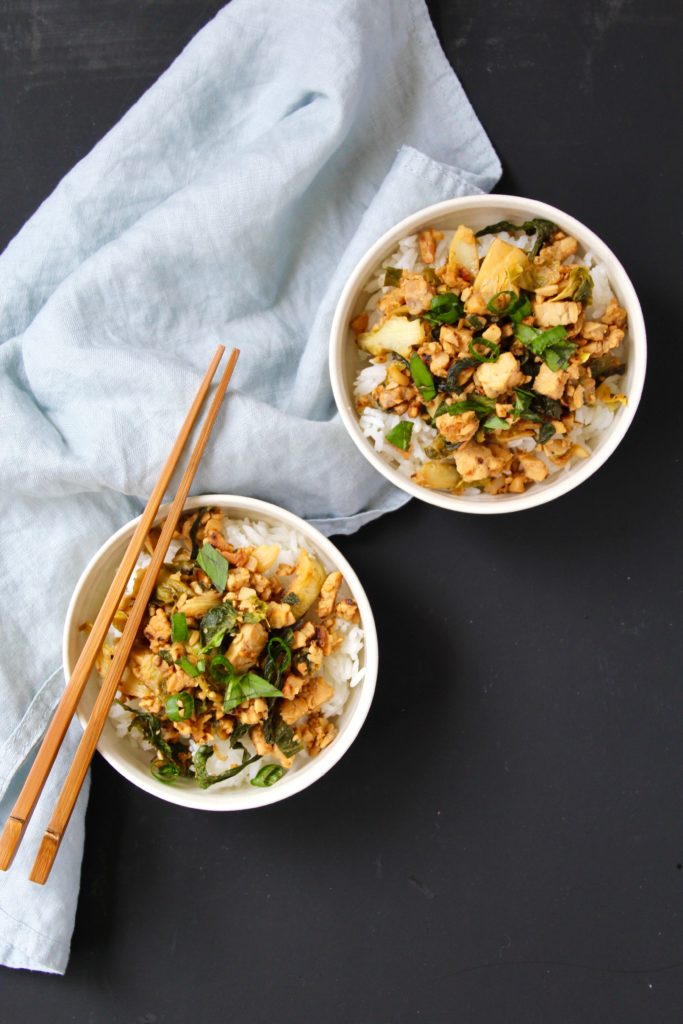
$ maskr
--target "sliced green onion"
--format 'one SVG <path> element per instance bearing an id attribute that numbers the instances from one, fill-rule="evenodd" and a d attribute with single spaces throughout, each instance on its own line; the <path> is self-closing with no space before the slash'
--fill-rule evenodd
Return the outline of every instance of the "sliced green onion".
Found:
<path id="1" fill-rule="evenodd" d="M 492 313 L 496 315 L 505 315 L 509 312 L 511 307 L 516 303 L 518 296 L 514 290 L 503 290 L 494 294 L 487 304 L 487 309 Z M 501 298 L 508 297 L 506 302 L 502 305 L 500 303 Z"/>
<path id="2" fill-rule="evenodd" d="M 188 691 L 183 691 L 179 693 L 170 695 L 165 702 L 165 711 L 166 715 L 171 721 L 176 722 L 185 721 L 193 716 L 195 707 L 194 697 Z"/>
<path id="3" fill-rule="evenodd" d="M 209 666 L 209 672 L 213 680 L 220 684 L 225 685 L 232 679 L 236 677 L 236 672 L 231 662 L 224 655 L 217 655 L 211 659 Z"/>
<path id="4" fill-rule="evenodd" d="M 187 675 L 193 678 L 198 676 L 200 672 L 199 668 L 194 664 L 185 656 L 182 656 L 176 663 Z"/>
<path id="5" fill-rule="evenodd" d="M 478 362 L 494 362 L 500 357 L 500 347 L 496 344 L 480 336 L 470 341 L 468 347 L 471 354 Z M 476 350 L 475 345 L 484 345 L 489 351 L 489 355 L 483 355 Z"/>
<path id="6" fill-rule="evenodd" d="M 251 785 L 258 787 L 269 787 L 276 783 L 286 773 L 284 768 L 278 765 L 270 764 L 262 767 L 251 781 Z"/>
<path id="7" fill-rule="evenodd" d="M 414 355 L 410 360 L 409 366 L 411 375 L 414 383 L 422 398 L 426 402 L 433 400 L 436 395 L 436 388 L 432 374 L 423 361 L 418 355 Z"/>
<path id="8" fill-rule="evenodd" d="M 409 421 L 401 421 L 385 435 L 387 441 L 396 447 L 402 450 L 407 451 L 410 445 L 413 427 L 413 423 Z"/>
<path id="9" fill-rule="evenodd" d="M 173 643 L 182 643 L 188 640 L 189 631 L 185 614 L 181 612 L 172 615 L 171 620 L 171 638 Z"/>

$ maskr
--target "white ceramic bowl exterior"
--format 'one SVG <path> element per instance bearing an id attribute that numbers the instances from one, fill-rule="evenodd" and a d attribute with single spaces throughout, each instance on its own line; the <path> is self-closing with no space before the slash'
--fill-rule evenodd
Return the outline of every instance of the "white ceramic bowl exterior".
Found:
<path id="1" fill-rule="evenodd" d="M 339 299 L 332 324 L 329 362 L 332 387 L 339 412 L 349 434 L 361 452 L 382 475 L 412 496 L 446 509 L 475 513 L 505 513 L 532 507 L 549 501 L 569 491 L 584 481 L 604 463 L 623 438 L 634 416 L 641 397 L 646 367 L 646 334 L 641 308 L 635 291 L 623 267 L 611 251 L 595 234 L 574 218 L 549 205 L 530 199 L 498 195 L 485 195 L 450 200 L 423 209 L 408 217 L 384 234 L 357 264 Z M 400 240 L 425 228 L 454 229 L 462 222 L 476 231 L 487 225 L 506 219 L 518 222 L 539 217 L 553 221 L 565 232 L 575 237 L 584 251 L 590 251 L 606 269 L 610 283 L 619 303 L 628 313 L 627 367 L 623 389 L 628 397 L 628 405 L 619 410 L 590 457 L 532 487 L 524 494 L 456 496 L 418 486 L 387 463 L 361 431 L 353 399 L 353 384 L 361 362 L 354 336 L 349 327 L 350 320 L 365 307 L 368 296 L 363 288 L 377 266 L 396 249 Z"/>
<path id="2" fill-rule="evenodd" d="M 366 669 L 364 679 L 352 690 L 342 713 L 337 721 L 339 732 L 332 743 L 314 758 L 307 760 L 269 788 L 245 787 L 199 789 L 192 780 L 180 780 L 171 786 L 161 783 L 150 774 L 151 754 L 118 733 L 110 720 L 106 724 L 97 748 L 109 763 L 128 780 L 154 796 L 181 806 L 216 811 L 238 810 L 263 806 L 286 798 L 309 786 L 327 772 L 348 749 L 360 730 L 373 698 L 378 668 L 378 643 L 373 616 L 367 597 L 353 569 L 332 543 L 309 524 L 281 508 L 255 499 L 222 495 L 203 495 L 188 499 L 185 509 L 219 505 L 230 517 L 244 517 L 282 524 L 299 532 L 312 550 L 320 556 L 325 564 L 341 571 L 359 610 L 365 641 L 359 664 Z M 102 546 L 85 569 L 76 587 L 67 612 L 63 643 L 63 660 L 67 679 L 71 675 L 85 638 L 78 625 L 94 620 L 136 525 L 137 519 L 125 525 Z M 93 671 L 78 708 L 78 719 L 84 727 L 93 707 L 99 688 L 99 676 Z M 163 506 L 156 521 L 162 520 L 169 506 Z"/>

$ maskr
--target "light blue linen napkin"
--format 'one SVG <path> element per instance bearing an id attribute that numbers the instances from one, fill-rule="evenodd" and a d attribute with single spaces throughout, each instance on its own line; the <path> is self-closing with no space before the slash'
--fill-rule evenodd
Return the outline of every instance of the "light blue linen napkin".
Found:
<path id="1" fill-rule="evenodd" d="M 195 482 L 194 492 L 242 492 L 284 505 L 329 532 L 346 533 L 406 501 L 358 454 L 335 413 L 327 372 L 328 332 L 336 299 L 353 264 L 382 232 L 415 209 L 446 198 L 491 189 L 501 172 L 499 163 L 439 45 L 423 0 L 234 0 L 196 37 L 174 64 L 108 135 L 66 177 L 0 257 L 0 395 L 2 507 L 3 650 L 0 684 L 0 822 L 5 821 L 36 743 L 64 684 L 60 663 L 61 634 L 68 598 L 86 562 L 109 534 L 141 509 L 218 340 L 243 349 L 227 403 Z M 58 973 L 66 968 L 77 897 L 86 796 L 84 791 L 48 885 L 42 890 L 25 879 L 78 734 L 75 725 L 13 868 L 0 878 L 0 963 Z"/>

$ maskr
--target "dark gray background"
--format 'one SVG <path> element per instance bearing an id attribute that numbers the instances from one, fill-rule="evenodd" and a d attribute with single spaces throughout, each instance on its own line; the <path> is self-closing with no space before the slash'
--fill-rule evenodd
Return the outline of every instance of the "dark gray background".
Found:
<path id="1" fill-rule="evenodd" d="M 339 544 L 360 574 L 377 614 L 382 656 L 377 698 L 364 731 L 341 765 L 310 791 L 264 812 L 214 816 L 175 809 L 135 790 L 98 758 L 94 766 L 80 902 L 69 971 L 63 979 L 0 969 L 0 1020 L 150 1024 L 190 1020 L 315 1021 L 344 1024 L 424 1022 L 679 1023 L 683 1018 L 683 836 L 680 535 L 680 220 L 673 216 L 679 189 L 681 24 L 673 1 L 433 0 L 429 5 L 441 41 L 505 165 L 500 190 L 548 200 L 592 226 L 622 259 L 642 299 L 652 348 L 645 396 L 632 430 L 614 457 L 585 486 L 547 507 L 493 519 L 450 514 L 415 502 Z M 1 0 L 0 5 L 0 244 L 5 244 L 69 168 L 103 135 L 222 5 L 194 0 Z"/>

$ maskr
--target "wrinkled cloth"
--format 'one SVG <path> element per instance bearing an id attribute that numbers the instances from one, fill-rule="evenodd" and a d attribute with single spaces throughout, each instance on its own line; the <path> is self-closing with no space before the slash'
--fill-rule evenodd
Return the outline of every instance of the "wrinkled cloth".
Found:
<path id="1" fill-rule="evenodd" d="M 112 532 L 141 510 L 218 341 L 243 350 L 230 391 L 194 484 L 193 493 L 244 493 L 280 504 L 316 523 L 326 533 L 347 533 L 408 500 L 371 468 L 348 438 L 334 407 L 327 371 L 328 334 L 335 304 L 346 277 L 367 248 L 396 221 L 431 202 L 491 189 L 501 172 L 499 163 L 439 45 L 423 0 L 235 0 L 199 33 L 165 74 L 53 192 L 0 257 L 0 392 L 2 508 L 3 648 L 0 681 L 0 820 L 5 820 L 64 681 L 60 665 L 61 631 L 70 594 L 88 559 Z M 0 961 L 12 966 L 62 973 L 66 967 L 77 899 L 86 798 L 84 791 L 45 889 L 25 880 L 42 829 L 78 737 L 75 724 L 13 869 L 0 878 Z"/>

